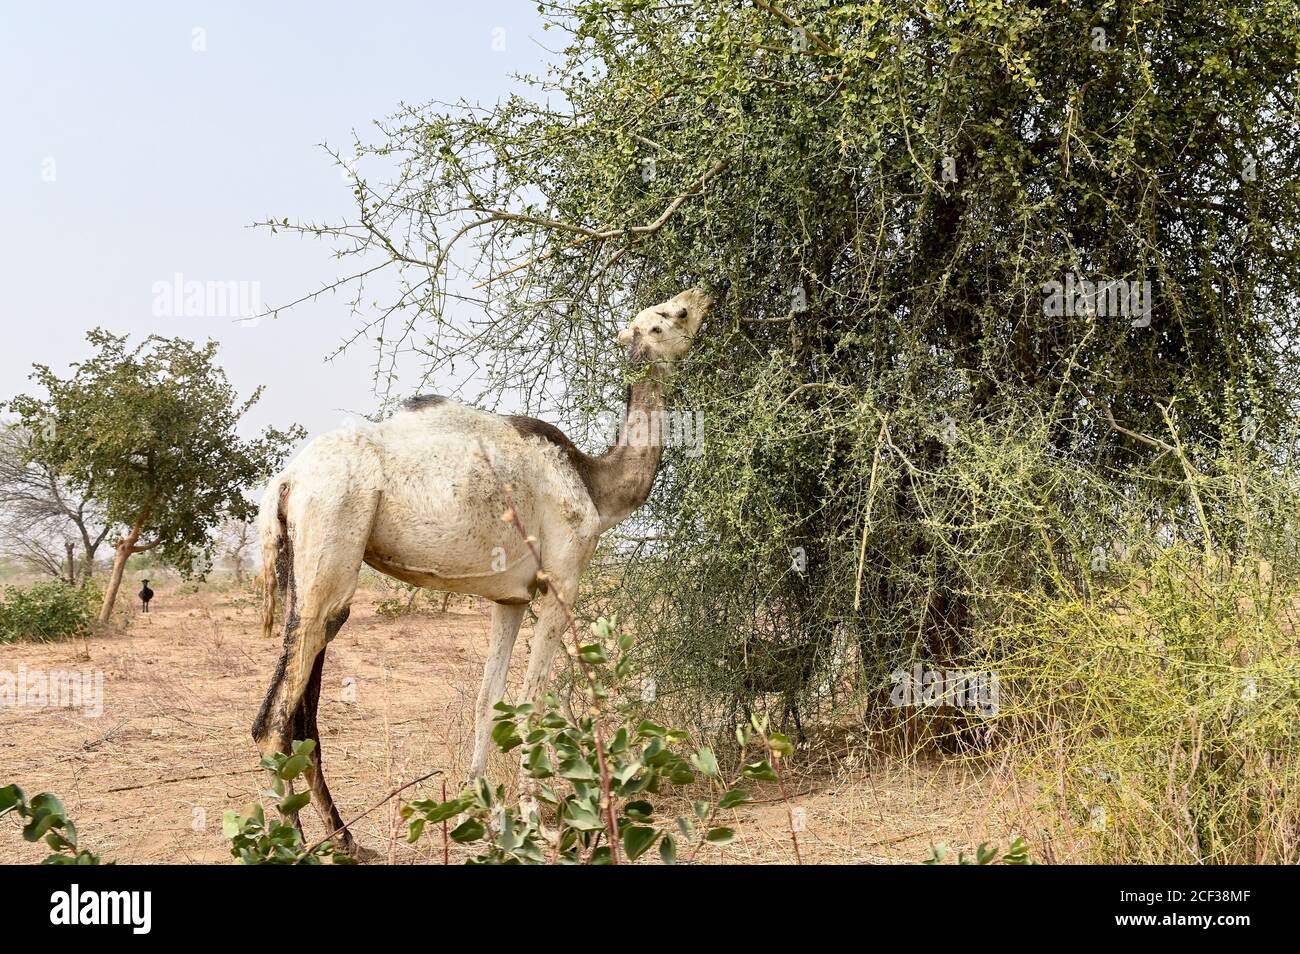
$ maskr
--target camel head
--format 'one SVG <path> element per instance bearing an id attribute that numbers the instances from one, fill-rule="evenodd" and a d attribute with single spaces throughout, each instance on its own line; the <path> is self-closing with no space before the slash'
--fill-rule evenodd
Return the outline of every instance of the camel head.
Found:
<path id="1" fill-rule="evenodd" d="M 618 335 L 618 343 L 627 349 L 629 360 L 634 364 L 671 364 L 686 354 L 702 322 L 712 307 L 713 299 L 700 288 L 692 288 L 664 302 L 641 311 Z"/>

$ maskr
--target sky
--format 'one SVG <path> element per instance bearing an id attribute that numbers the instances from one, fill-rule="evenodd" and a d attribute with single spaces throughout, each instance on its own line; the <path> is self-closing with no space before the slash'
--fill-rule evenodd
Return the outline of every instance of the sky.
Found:
<path id="1" fill-rule="evenodd" d="M 171 2 L 36 4 L 0 0 L 0 313 L 0 401 L 33 388 L 27 377 L 34 362 L 61 370 L 89 353 L 84 333 L 97 325 L 136 339 L 152 333 L 220 342 L 219 361 L 242 397 L 261 384 L 267 389 L 240 431 L 300 423 L 314 436 L 377 407 L 369 376 L 375 353 L 365 342 L 325 363 L 356 325 L 343 295 L 319 300 L 254 324 L 174 308 L 176 279 L 235 288 L 244 301 L 276 307 L 342 275 L 326 244 L 248 226 L 265 219 L 339 220 L 354 211 L 350 186 L 319 144 L 351 147 L 353 130 L 371 140 L 372 123 L 395 112 L 400 103 L 467 100 L 491 104 L 519 86 L 513 74 L 541 72 L 550 58 L 536 5 L 523 0 L 392 2 Z"/>

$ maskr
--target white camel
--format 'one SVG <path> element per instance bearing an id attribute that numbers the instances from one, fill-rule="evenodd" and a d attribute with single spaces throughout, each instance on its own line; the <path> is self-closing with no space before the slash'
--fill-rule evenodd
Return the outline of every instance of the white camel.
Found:
<path id="1" fill-rule="evenodd" d="M 477 778 L 485 769 L 495 704 L 503 698 L 512 649 L 527 607 L 541 593 L 522 699 L 537 703 L 544 692 L 566 620 L 558 598 L 571 602 L 601 534 L 625 519 L 648 498 L 661 458 L 661 441 L 641 427 L 631 440 L 630 421 L 660 420 L 673 363 L 687 353 L 713 301 L 702 290 L 692 289 L 639 313 L 617 337 L 640 375 L 629 391 L 621 439 L 599 457 L 585 455 L 554 426 L 531 418 L 488 413 L 436 396 L 415 397 L 403 410 L 378 425 L 334 431 L 315 439 L 266 489 L 259 516 L 265 581 L 264 632 L 271 635 L 277 591 L 285 602 L 283 652 L 251 732 L 263 756 L 287 750 L 292 739 L 316 739 L 315 767 L 306 774 L 315 806 L 332 833 L 344 826 L 324 780 L 316 718 L 326 646 L 346 621 L 362 563 L 413 585 L 482 596 L 493 602 L 489 651 L 475 707 L 475 739 L 469 775 Z M 511 484 L 513 505 L 536 545 L 547 575 L 544 583 L 525 543 L 503 517 L 502 483 Z M 344 851 L 355 851 L 351 835 L 344 830 L 338 840 Z"/>

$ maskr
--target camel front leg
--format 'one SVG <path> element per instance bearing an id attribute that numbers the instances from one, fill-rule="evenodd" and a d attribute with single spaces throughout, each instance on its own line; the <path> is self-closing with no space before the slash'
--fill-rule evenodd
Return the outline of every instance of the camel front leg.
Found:
<path id="1" fill-rule="evenodd" d="M 547 688 L 554 659 L 562 643 L 568 616 L 554 597 L 547 597 L 538 615 L 538 619 L 533 631 L 529 661 L 521 702 L 532 704 L 538 713 L 542 711 L 542 698 Z M 538 812 L 539 782 L 528 773 L 526 755 L 519 765 L 518 784 L 519 802 L 522 815 L 525 819 Z M 554 836 L 543 823 L 542 835 L 549 840 Z"/>
<path id="2" fill-rule="evenodd" d="M 485 772 L 493 722 L 492 708 L 503 698 L 512 651 L 527 605 L 508 605 L 498 603 L 493 606 L 489 651 L 475 707 L 475 743 L 469 774 L 470 781 L 480 778 Z"/>
<path id="3" fill-rule="evenodd" d="M 562 644 L 567 621 L 567 616 L 562 606 L 553 598 L 548 598 L 538 616 L 538 621 L 533 631 L 528 669 L 525 679 L 521 701 L 532 704 L 539 712 L 542 705 L 542 698 L 549 683 L 551 669 L 557 652 Z"/>

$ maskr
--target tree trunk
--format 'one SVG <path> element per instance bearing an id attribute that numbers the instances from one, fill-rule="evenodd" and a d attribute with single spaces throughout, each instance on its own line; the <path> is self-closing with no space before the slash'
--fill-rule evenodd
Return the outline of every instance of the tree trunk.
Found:
<path id="1" fill-rule="evenodd" d="M 115 557 L 109 582 L 105 593 L 104 602 L 100 613 L 99 622 L 104 625 L 109 621 L 121 583 L 127 561 L 133 552 L 142 530 L 142 521 L 138 521 L 128 534 L 117 543 Z"/>
<path id="2" fill-rule="evenodd" d="M 65 541 L 66 564 L 67 570 L 67 579 L 69 586 L 76 587 L 75 547 L 71 541 Z"/>

